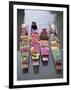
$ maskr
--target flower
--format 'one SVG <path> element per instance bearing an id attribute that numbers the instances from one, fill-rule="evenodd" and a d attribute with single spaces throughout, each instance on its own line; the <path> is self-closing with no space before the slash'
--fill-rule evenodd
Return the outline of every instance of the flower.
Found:
<path id="1" fill-rule="evenodd" d="M 49 55 L 49 48 L 47 47 L 41 47 L 41 55 Z"/>

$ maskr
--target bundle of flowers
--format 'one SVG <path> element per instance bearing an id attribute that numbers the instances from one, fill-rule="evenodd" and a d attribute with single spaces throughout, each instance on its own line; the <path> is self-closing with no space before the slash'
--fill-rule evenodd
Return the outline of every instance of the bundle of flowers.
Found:
<path id="1" fill-rule="evenodd" d="M 31 53 L 34 54 L 40 53 L 40 49 L 39 46 L 35 47 L 36 46 L 32 46 L 31 49 Z"/>
<path id="2" fill-rule="evenodd" d="M 39 37 L 38 32 L 34 32 L 36 33 L 32 33 L 31 36 L 31 44 L 38 44 L 39 42 Z"/>
<path id="3" fill-rule="evenodd" d="M 47 56 L 48 58 L 49 52 L 49 48 L 47 47 L 41 47 L 41 55 L 43 56 Z"/>
<path id="4" fill-rule="evenodd" d="M 23 54 L 22 56 L 21 54 L 22 60 L 22 64 L 27 63 L 28 63 L 28 54 Z"/>
<path id="5" fill-rule="evenodd" d="M 52 48 L 51 51 L 52 49 L 52 54 L 55 61 L 60 60 L 61 60 L 61 50 L 58 48 Z"/>
<path id="6" fill-rule="evenodd" d="M 31 51 L 32 63 L 34 65 L 39 65 L 39 62 L 40 50 L 39 46 L 36 47 L 34 46 L 31 47 Z"/>
<path id="7" fill-rule="evenodd" d="M 26 52 L 30 51 L 29 50 L 28 48 L 22 48 L 20 49 L 21 53 Z"/>
<path id="8" fill-rule="evenodd" d="M 27 45 L 23 46 L 20 46 L 20 52 L 22 53 L 29 52 L 29 46 Z"/>
<path id="9" fill-rule="evenodd" d="M 56 41 L 51 41 L 51 47 L 56 47 L 60 48 L 60 43 Z"/>
<path id="10" fill-rule="evenodd" d="M 32 60 L 39 60 L 39 53 L 35 53 L 37 54 L 32 54 Z"/>
<path id="11" fill-rule="evenodd" d="M 35 44 L 39 43 L 39 39 L 38 39 L 35 37 L 34 36 L 31 40 L 31 44 Z"/>

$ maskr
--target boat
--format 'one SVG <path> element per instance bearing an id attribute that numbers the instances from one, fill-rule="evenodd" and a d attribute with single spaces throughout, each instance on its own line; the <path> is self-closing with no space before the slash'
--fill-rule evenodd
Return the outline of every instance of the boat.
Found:
<path id="1" fill-rule="evenodd" d="M 46 30 L 47 29 L 43 29 L 43 30 L 40 34 L 40 48 L 41 58 L 42 62 L 48 62 L 49 58 L 49 47 L 48 34 Z"/>
<path id="2" fill-rule="evenodd" d="M 34 34 L 32 31 L 31 38 L 31 48 L 30 49 L 31 53 L 32 65 L 35 66 L 39 66 L 40 62 L 40 47 L 39 40 L 39 36 L 38 32 L 34 32 Z"/>
<path id="3" fill-rule="evenodd" d="M 26 68 L 28 72 L 29 66 L 29 37 L 27 29 L 25 24 L 22 24 L 22 26 L 20 36 L 20 51 L 21 63 L 21 67 L 25 72 Z"/>
<path id="4" fill-rule="evenodd" d="M 21 65 L 22 69 L 28 69 L 29 67 L 29 42 L 27 37 L 29 36 L 25 35 L 24 35 L 21 42 L 20 43 L 20 47 L 21 59 Z"/>
<path id="5" fill-rule="evenodd" d="M 56 68 L 56 72 L 61 72 L 62 70 L 62 64 L 61 51 L 59 40 L 55 39 L 54 39 L 50 41 L 51 51 L 53 57 L 55 68 Z"/>

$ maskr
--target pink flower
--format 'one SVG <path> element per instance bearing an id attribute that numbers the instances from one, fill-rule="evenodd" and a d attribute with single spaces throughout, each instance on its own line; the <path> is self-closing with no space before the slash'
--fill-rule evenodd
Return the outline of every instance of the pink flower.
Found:
<path id="1" fill-rule="evenodd" d="M 49 55 L 49 51 L 48 47 L 42 47 L 41 50 L 41 55 Z"/>
<path id="2" fill-rule="evenodd" d="M 21 52 L 28 52 L 29 51 L 28 48 L 21 48 Z"/>

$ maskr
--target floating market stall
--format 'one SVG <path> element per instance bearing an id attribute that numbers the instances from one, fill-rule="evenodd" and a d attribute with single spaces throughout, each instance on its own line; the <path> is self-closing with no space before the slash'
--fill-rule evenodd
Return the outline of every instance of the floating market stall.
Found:
<path id="1" fill-rule="evenodd" d="M 39 37 L 38 32 L 34 32 L 36 33 L 32 33 L 31 36 L 31 48 L 30 49 L 31 53 L 32 65 L 35 66 L 39 66 L 40 60 L 40 50 Z"/>
<path id="2" fill-rule="evenodd" d="M 60 43 L 58 37 L 56 35 L 52 34 L 50 40 L 50 45 L 53 58 L 55 66 L 57 72 L 61 72 L 62 70 L 62 64 L 61 51 Z"/>
<path id="3" fill-rule="evenodd" d="M 20 36 L 20 47 L 21 59 L 21 67 L 23 70 L 27 69 L 28 71 L 29 65 L 29 37 L 26 26 L 24 25 L 22 25 L 22 28 Z"/>
<path id="4" fill-rule="evenodd" d="M 48 63 L 49 53 L 49 48 L 48 35 L 46 29 L 42 29 L 44 30 L 40 33 L 40 47 L 41 59 L 43 62 L 47 61 Z"/>

